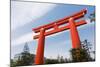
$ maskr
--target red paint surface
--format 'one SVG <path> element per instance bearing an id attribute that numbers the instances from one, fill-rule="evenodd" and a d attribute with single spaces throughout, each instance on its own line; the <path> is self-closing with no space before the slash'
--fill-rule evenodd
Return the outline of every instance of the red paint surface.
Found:
<path id="1" fill-rule="evenodd" d="M 71 18 L 69 19 L 70 31 L 72 43 L 72 48 L 80 48 L 80 44 L 81 44 L 79 36 L 76 25 L 75 26 L 75 22 L 73 18 Z"/>
<path id="2" fill-rule="evenodd" d="M 45 30 L 43 29 L 41 29 L 40 32 L 40 36 L 38 40 L 38 44 L 37 51 L 35 59 L 35 63 L 36 65 L 39 64 L 43 64 L 44 62 L 44 47 L 45 43 L 44 45 L 45 41 L 45 37 L 44 34 Z"/>

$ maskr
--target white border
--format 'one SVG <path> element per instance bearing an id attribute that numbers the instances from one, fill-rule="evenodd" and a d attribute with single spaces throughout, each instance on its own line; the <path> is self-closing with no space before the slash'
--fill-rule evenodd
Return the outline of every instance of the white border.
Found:
<path id="1" fill-rule="evenodd" d="M 9 0 L 1 0 L 3 1 L 0 0 L 0 67 L 8 67 L 9 65 L 10 51 L 10 21 L 9 23 L 10 19 L 10 14 L 9 7 L 10 9 L 10 4 Z"/>
<path id="2" fill-rule="evenodd" d="M 95 5 L 96 1 L 94 0 L 19 0 L 22 1 L 34 1 L 45 2 L 58 3 L 63 3 L 76 4 L 82 4 L 80 5 L 84 4 L 82 5 L 88 5 L 86 4 L 91 5 Z"/>

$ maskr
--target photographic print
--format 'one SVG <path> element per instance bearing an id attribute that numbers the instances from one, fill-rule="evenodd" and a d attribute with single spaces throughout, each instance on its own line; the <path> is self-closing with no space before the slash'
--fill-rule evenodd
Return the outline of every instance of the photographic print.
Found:
<path id="1" fill-rule="evenodd" d="M 91 62 L 95 61 L 95 45 L 96 47 L 95 40 L 95 22 L 96 24 L 95 17 L 95 6 L 89 5 L 84 5 L 70 4 L 52 3 L 39 2 L 31 1 L 11 1 L 11 67 L 22 66 L 29 66 L 40 65 L 53 64 L 72 63 L 87 62 Z"/>

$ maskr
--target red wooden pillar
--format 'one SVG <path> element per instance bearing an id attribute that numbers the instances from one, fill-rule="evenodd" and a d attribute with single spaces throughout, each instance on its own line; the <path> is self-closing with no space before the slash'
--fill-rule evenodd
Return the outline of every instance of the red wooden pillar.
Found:
<path id="1" fill-rule="evenodd" d="M 69 19 L 70 31 L 71 36 L 72 40 L 71 38 L 72 42 L 72 48 L 80 48 L 80 44 L 81 44 L 79 36 L 76 25 L 75 26 L 75 22 L 73 18 L 71 18 Z"/>
<path id="2" fill-rule="evenodd" d="M 37 65 L 42 64 L 44 63 L 44 48 L 45 38 L 44 34 L 45 32 L 44 28 L 41 28 L 40 30 L 40 34 L 38 42 L 38 46 L 36 55 L 35 59 L 35 63 L 36 65 L 39 64 Z"/>

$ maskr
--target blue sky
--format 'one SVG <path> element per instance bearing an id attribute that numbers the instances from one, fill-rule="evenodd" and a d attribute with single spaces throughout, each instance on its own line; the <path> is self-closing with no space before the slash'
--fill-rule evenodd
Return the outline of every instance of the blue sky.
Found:
<path id="1" fill-rule="evenodd" d="M 78 31 L 80 36 L 81 41 L 85 40 L 83 39 L 89 39 L 87 40 L 93 44 L 92 46 L 94 47 L 95 44 L 94 43 L 95 35 L 94 37 L 95 33 L 95 22 L 90 23 L 88 18 L 87 18 L 91 12 L 92 14 L 95 9 L 95 7 L 94 6 L 84 5 L 79 5 L 63 4 L 57 4 L 45 3 L 29 2 L 12 1 L 11 4 L 11 58 L 13 58 L 15 54 L 19 53 L 23 51 L 23 48 L 26 42 L 28 42 L 28 45 L 30 49 L 30 52 L 35 54 L 36 52 L 37 44 L 38 44 L 37 40 L 33 40 L 32 37 L 36 34 L 32 31 L 32 27 L 33 28 L 46 24 L 47 24 L 56 20 L 64 17 L 67 16 L 71 15 L 72 13 L 80 11 L 82 9 L 87 8 L 88 12 L 85 17 L 84 19 L 88 22 L 87 24 L 82 26 L 78 27 Z M 50 58 L 50 57 L 55 58 L 59 55 L 58 54 L 61 56 L 64 56 L 64 58 L 68 58 L 70 57 L 69 50 L 70 50 L 72 46 L 71 43 L 71 39 L 69 30 L 67 30 L 53 35 L 47 36 L 45 42 L 45 49 L 44 56 Z"/>

